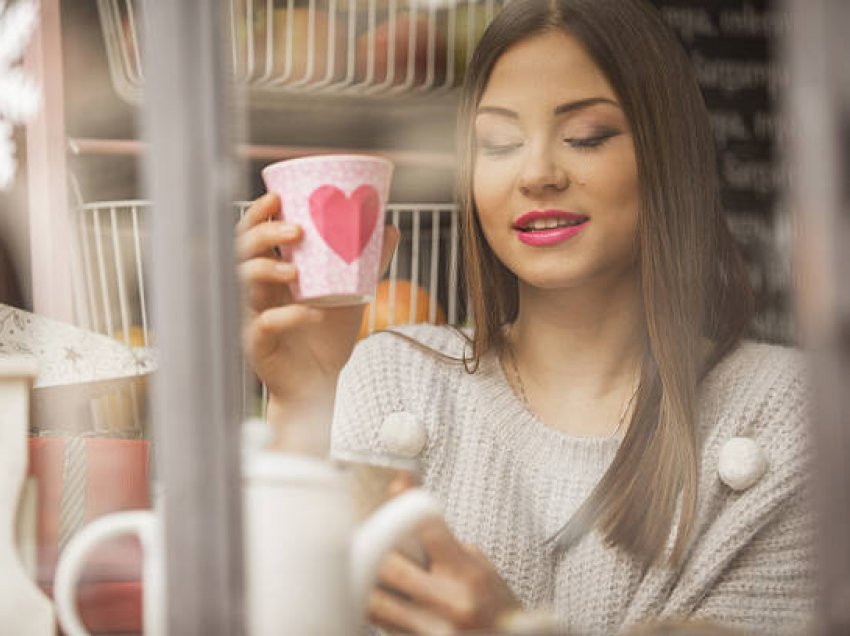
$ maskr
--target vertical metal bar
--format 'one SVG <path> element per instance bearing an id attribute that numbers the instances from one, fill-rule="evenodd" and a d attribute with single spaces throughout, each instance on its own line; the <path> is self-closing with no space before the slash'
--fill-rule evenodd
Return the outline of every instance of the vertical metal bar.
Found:
<path id="1" fill-rule="evenodd" d="M 103 245 L 102 231 L 100 221 L 100 208 L 93 209 L 93 234 L 94 234 L 98 271 L 98 279 L 100 283 L 100 288 L 103 314 L 105 319 L 106 335 L 112 335 L 114 331 L 109 293 L 110 286 L 107 277 Z"/>
<path id="2" fill-rule="evenodd" d="M 239 80 L 243 79 L 239 62 L 240 49 L 238 45 L 239 41 L 238 34 L 238 24 L 239 14 L 236 5 L 236 0 L 229 0 L 228 4 L 230 13 L 230 19 L 231 57 L 231 61 L 234 79 Z"/>
<path id="3" fill-rule="evenodd" d="M 447 34 L 446 67 L 447 73 L 445 87 L 453 87 L 455 82 L 454 72 L 456 64 L 455 59 L 457 52 L 457 48 L 456 44 L 457 38 L 457 6 L 455 2 L 449 3 L 448 12 Z"/>
<path id="4" fill-rule="evenodd" d="M 436 71 L 436 37 L 437 23 L 436 10 L 437 8 L 435 4 L 429 4 L 427 16 L 427 35 L 426 64 L 426 74 L 423 82 L 422 89 L 427 90 L 433 88 Z"/>
<path id="5" fill-rule="evenodd" d="M 390 269 L 388 293 L 387 326 L 391 326 L 395 324 L 396 290 L 396 284 L 398 277 L 398 270 L 399 250 L 396 251 L 391 261 Z M 399 208 L 393 208 L 391 214 L 392 224 L 401 231 Z M 400 240 L 404 239 L 403 234 Z M 370 0 L 371 4 L 375 0 Z"/>
<path id="6" fill-rule="evenodd" d="M 232 154 L 230 108 L 236 100 L 229 80 L 228 48 L 224 44 L 226 0 L 147 3 L 145 42 L 148 81 L 143 124 L 151 144 L 144 166 L 153 201 L 151 218 L 152 304 L 161 358 L 153 394 L 154 433 L 158 451 L 157 463 L 164 527 L 166 626 L 168 634 L 193 636 L 238 635 L 244 632 L 241 528 L 240 411 L 239 304 L 233 250 L 232 200 L 236 174 Z"/>
<path id="7" fill-rule="evenodd" d="M 421 218 L 419 208 L 414 208 L 411 212 L 413 226 L 411 256 L 411 270 L 409 296 L 409 307 L 407 323 L 412 323 L 416 321 L 417 309 L 417 292 L 419 281 L 419 260 L 420 246 L 420 228 Z"/>
<path id="8" fill-rule="evenodd" d="M 86 292 L 85 267 L 80 240 L 81 232 L 81 219 L 85 218 L 82 210 L 83 200 L 78 180 L 73 174 L 69 172 L 69 184 L 74 203 L 69 206 L 69 214 L 70 234 L 68 239 L 69 253 L 71 263 L 71 273 L 74 319 L 74 323 L 87 329 L 92 329 L 92 320 Z"/>
<path id="9" fill-rule="evenodd" d="M 63 68 L 61 46 L 60 0 L 41 0 L 39 26 L 25 55 L 25 65 L 41 84 L 43 93 L 41 111 L 27 127 L 27 179 L 30 216 L 30 242 L 33 306 L 37 313 L 67 322 L 73 322 L 73 302 L 70 272 L 71 258 L 68 238 L 72 235 L 67 191 L 66 144 L 64 112 Z"/>
<path id="10" fill-rule="evenodd" d="M 245 31 L 247 43 L 247 77 L 249 80 L 254 77 L 255 67 L 254 18 L 254 11 L 253 0 L 246 0 L 246 22 Z"/>
<path id="11" fill-rule="evenodd" d="M 449 267 L 448 306 L 448 323 L 452 325 L 457 325 L 458 276 L 459 240 L 459 211 L 456 206 L 450 210 L 451 220 L 450 245 Z"/>
<path id="12" fill-rule="evenodd" d="M 96 306 L 95 293 L 93 286 L 94 276 L 92 269 L 92 259 L 88 236 L 90 224 L 88 219 L 89 209 L 82 207 L 79 209 L 78 238 L 81 247 L 82 277 L 85 287 L 85 295 L 87 303 L 87 312 L 88 320 L 86 327 L 95 331 L 100 331 L 100 321 Z"/>
<path id="13" fill-rule="evenodd" d="M 345 77 L 342 81 L 342 85 L 347 88 L 351 86 L 354 82 L 356 47 L 356 27 L 358 11 L 357 10 L 357 0 L 349 0 L 348 7 L 347 30 L 347 44 Z"/>
<path id="14" fill-rule="evenodd" d="M 791 29 L 784 48 L 792 82 L 785 106 L 789 117 L 791 175 L 790 205 L 796 228 L 794 255 L 799 281 L 796 291 L 797 310 L 803 339 L 811 354 L 813 381 L 812 420 L 815 449 L 813 501 L 819 514 L 817 571 L 820 593 L 817 633 L 830 636 L 850 633 L 850 486 L 850 395 L 845 388 L 850 374 L 850 291 L 847 284 L 850 273 L 850 191 L 845 183 L 850 161 L 850 70 L 846 62 L 850 57 L 850 43 L 846 35 L 850 26 L 850 5 L 844 0 L 787 0 Z"/>
<path id="15" fill-rule="evenodd" d="M 321 80 L 317 82 L 313 88 L 322 88 L 328 86 L 333 80 L 335 75 L 338 71 L 337 66 L 337 57 L 336 48 L 338 45 L 337 41 L 338 36 L 336 32 L 338 23 L 337 12 L 337 0 L 328 0 L 328 7 L 326 17 L 326 40 L 325 45 L 327 49 L 325 56 L 325 76 Z"/>
<path id="16" fill-rule="evenodd" d="M 438 263 L 440 255 L 439 249 L 440 231 L 440 210 L 435 208 L 431 213 L 431 246 L 429 279 L 429 294 L 430 300 L 427 321 L 435 324 L 438 302 L 437 294 L 438 290 Z"/>
<path id="17" fill-rule="evenodd" d="M 142 331 L 143 331 L 143 345 L 146 347 L 150 346 L 148 330 L 148 318 L 146 302 L 146 295 L 143 266 L 142 261 L 142 251 L 140 241 L 140 231 L 138 219 L 138 206 L 134 204 L 131 209 L 133 233 L 134 241 L 135 263 Z"/>
<path id="18" fill-rule="evenodd" d="M 265 23 L 265 57 L 263 73 L 255 84 L 264 83 L 269 80 L 272 76 L 275 58 L 274 56 L 275 48 L 275 13 L 273 0 L 266 0 L 265 12 L 266 16 Z"/>
<path id="19" fill-rule="evenodd" d="M 125 5 L 127 20 L 126 33 L 122 33 L 125 40 L 132 48 L 132 59 L 128 62 L 130 70 L 129 76 L 138 82 L 143 78 L 143 70 L 141 57 L 140 42 L 137 23 L 141 22 L 136 20 L 134 14 L 133 3 L 129 0 L 125 0 Z"/>
<path id="20" fill-rule="evenodd" d="M 416 72 L 416 53 L 417 47 L 422 46 L 422 42 L 417 42 L 418 37 L 417 28 L 419 18 L 417 14 L 417 0 L 408 0 L 407 13 L 409 19 L 408 28 L 406 78 L 397 88 L 399 92 L 409 90 L 414 84 Z M 395 54 L 399 55 L 399 51 Z"/>
<path id="21" fill-rule="evenodd" d="M 110 218 L 114 260 L 119 299 L 119 312 L 121 323 L 121 337 L 126 345 L 130 346 L 130 330 L 131 324 L 129 314 L 129 302 L 126 288 L 125 275 L 120 240 L 116 206 L 110 206 Z M 116 338 L 118 334 L 109 334 Z"/>

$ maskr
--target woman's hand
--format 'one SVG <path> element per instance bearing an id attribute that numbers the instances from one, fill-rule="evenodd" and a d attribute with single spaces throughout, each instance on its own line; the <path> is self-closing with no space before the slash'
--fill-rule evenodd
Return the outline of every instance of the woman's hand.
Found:
<path id="1" fill-rule="evenodd" d="M 519 603 L 508 586 L 479 548 L 460 544 L 441 518 L 424 523 L 417 535 L 430 561 L 430 566 L 427 571 L 396 551 L 386 558 L 379 572 L 379 586 L 371 594 L 368 609 L 369 620 L 387 631 L 420 634 L 451 634 L 465 629 L 495 629 L 501 617 L 520 608 Z"/>
<path id="2" fill-rule="evenodd" d="M 270 397 L 270 419 L 274 419 L 272 413 L 289 413 L 304 420 L 304 412 L 312 413 L 309 419 L 329 419 L 338 374 L 350 356 L 356 340 L 365 305 L 335 308 L 317 308 L 293 302 L 289 286 L 298 276 L 296 265 L 278 253 L 286 254 L 304 237 L 300 226 L 286 221 L 277 194 L 265 194 L 252 204 L 236 227 L 236 252 L 239 265 L 239 274 L 244 287 L 247 313 L 244 320 L 243 345 L 255 372 L 268 389 Z M 385 229 L 381 266 L 383 271 L 388 264 L 398 240 L 398 230 L 390 225 Z"/>

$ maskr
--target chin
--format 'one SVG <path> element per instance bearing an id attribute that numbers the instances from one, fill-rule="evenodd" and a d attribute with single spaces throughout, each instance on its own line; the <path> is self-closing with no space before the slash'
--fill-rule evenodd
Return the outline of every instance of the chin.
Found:
<path id="1" fill-rule="evenodd" d="M 562 262 L 559 267 L 545 268 L 536 268 L 520 267 L 513 270 L 521 283 L 538 290 L 545 291 L 565 291 L 588 287 L 596 287 L 601 288 L 618 286 L 628 279 L 633 279 L 637 271 L 635 267 L 625 265 L 613 267 L 593 268 L 572 262 L 568 268 Z"/>
<path id="2" fill-rule="evenodd" d="M 563 271 L 544 271 L 546 272 L 515 271 L 520 282 L 536 289 L 552 291 L 573 289 L 579 287 L 588 282 L 589 278 L 588 274 L 572 271 L 567 272 Z"/>

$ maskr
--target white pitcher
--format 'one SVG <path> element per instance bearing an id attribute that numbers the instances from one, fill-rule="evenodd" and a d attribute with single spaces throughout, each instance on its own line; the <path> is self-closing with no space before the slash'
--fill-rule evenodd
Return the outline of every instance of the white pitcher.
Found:
<path id="1" fill-rule="evenodd" d="M 254 452 L 244 461 L 244 532 L 248 633 L 259 636 L 289 633 L 307 636 L 355 633 L 382 558 L 423 520 L 440 515 L 440 507 L 432 496 L 420 489 L 410 490 L 388 502 L 358 526 L 346 474 L 327 462 L 306 457 L 268 452 Z M 57 569 L 54 591 L 59 619 L 68 636 L 87 636 L 76 609 L 75 588 L 87 556 L 100 541 L 123 534 L 138 533 L 145 551 L 144 586 L 145 634 L 164 635 L 164 607 L 162 571 L 162 531 L 156 514 L 146 510 L 107 515 L 91 523 L 70 541 L 63 552 Z"/>
<path id="2" fill-rule="evenodd" d="M 46 636 L 56 633 L 51 602 L 27 575 L 16 550 L 15 537 L 16 517 L 21 489 L 26 477 L 27 467 L 27 433 L 29 425 L 29 394 L 38 366 L 34 359 L 21 356 L 0 356 L 0 631 L 18 636 Z M 34 543 L 35 537 L 30 535 L 29 540 Z M 30 528 L 34 536 L 34 523 Z"/>

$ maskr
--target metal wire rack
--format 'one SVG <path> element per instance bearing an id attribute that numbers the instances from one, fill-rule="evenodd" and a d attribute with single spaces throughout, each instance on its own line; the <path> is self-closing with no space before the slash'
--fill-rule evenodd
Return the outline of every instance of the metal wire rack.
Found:
<path id="1" fill-rule="evenodd" d="M 233 75 L 259 101 L 281 95 L 313 94 L 349 96 L 428 97 L 451 96 L 462 81 L 473 48 L 495 14 L 508 0 L 230 0 L 230 40 Z M 145 83 L 143 36 L 145 0 L 97 0 L 113 83 L 119 95 L 130 102 L 138 101 Z"/>
<path id="2" fill-rule="evenodd" d="M 154 341 L 146 284 L 148 256 L 145 216 L 151 212 L 150 203 L 141 199 L 82 204 L 75 208 L 75 269 L 73 277 L 75 303 L 80 324 L 92 330 L 115 337 L 134 347 L 151 347 Z M 421 321 L 457 324 L 462 320 L 464 311 L 459 294 L 458 266 L 459 250 L 458 210 L 454 204 L 421 203 L 417 204 L 390 204 L 387 208 L 387 221 L 400 229 L 400 243 L 376 298 L 369 307 L 367 332 L 386 325 Z M 250 203 L 239 202 L 234 205 L 234 223 Z"/>

